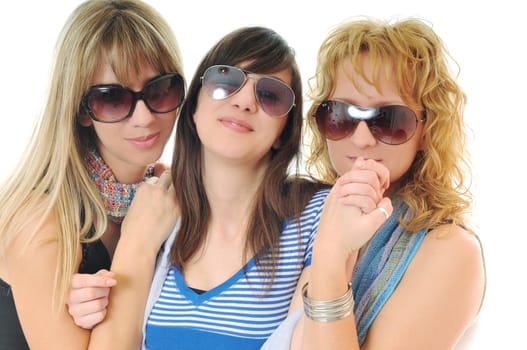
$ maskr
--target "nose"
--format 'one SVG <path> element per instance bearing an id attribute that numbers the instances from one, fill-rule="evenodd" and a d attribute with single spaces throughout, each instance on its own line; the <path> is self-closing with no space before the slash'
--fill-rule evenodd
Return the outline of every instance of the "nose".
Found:
<path id="1" fill-rule="evenodd" d="M 155 121 L 156 117 L 149 109 L 143 100 L 137 100 L 134 110 L 130 118 L 130 122 L 131 122 L 133 126 L 147 126 Z"/>
<path id="2" fill-rule="evenodd" d="M 237 108 L 241 109 L 250 113 L 253 113 L 257 111 L 257 103 L 255 87 L 256 82 L 254 79 L 248 78 L 246 82 L 237 93 L 233 95 L 231 99 L 231 103 Z"/>
<path id="3" fill-rule="evenodd" d="M 364 148 L 374 146 L 377 141 L 371 132 L 368 126 L 365 121 L 360 121 L 357 126 L 354 132 L 349 137 L 351 141 L 356 146 L 360 148 Z"/>

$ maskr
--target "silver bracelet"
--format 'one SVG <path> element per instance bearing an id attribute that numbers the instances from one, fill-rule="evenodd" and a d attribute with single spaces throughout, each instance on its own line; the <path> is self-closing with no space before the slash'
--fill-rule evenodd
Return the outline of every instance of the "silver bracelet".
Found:
<path id="1" fill-rule="evenodd" d="M 348 284 L 348 290 L 342 296 L 332 300 L 316 300 L 310 299 L 307 295 L 308 282 L 302 287 L 302 293 L 304 308 L 304 312 L 308 318 L 314 321 L 326 323 L 343 319 L 351 315 L 354 305 L 354 300 L 352 292 L 351 283 Z"/>

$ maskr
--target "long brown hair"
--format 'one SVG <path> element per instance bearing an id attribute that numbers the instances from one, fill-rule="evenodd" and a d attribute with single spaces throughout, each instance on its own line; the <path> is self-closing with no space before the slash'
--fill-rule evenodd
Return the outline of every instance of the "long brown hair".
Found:
<path id="1" fill-rule="evenodd" d="M 245 69 L 258 74 L 267 74 L 287 69 L 292 73 L 291 86 L 295 94 L 295 107 L 289 112 L 287 123 L 280 137 L 280 147 L 272 150 L 270 160 L 254 200 L 254 206 L 250 217 L 245 248 L 245 252 L 257 252 L 256 260 L 269 252 L 274 262 L 276 257 L 273 247 L 277 246 L 283 221 L 299 214 L 316 189 L 316 184 L 309 181 L 303 181 L 295 176 L 290 179 L 288 169 L 293 161 L 298 169 L 302 123 L 302 87 L 300 74 L 295 59 L 293 51 L 282 37 L 272 30 L 262 27 L 244 27 L 232 32 L 224 37 L 208 52 L 199 65 L 189 87 L 187 98 L 182 107 L 176 131 L 172 168 L 173 183 L 176 189 L 182 212 L 181 227 L 171 251 L 171 263 L 178 268 L 184 268 L 185 263 L 197 250 L 205 240 L 211 215 L 210 207 L 204 186 L 202 174 L 202 147 L 193 118 L 196 108 L 201 85 L 201 77 L 206 69 L 213 65 L 222 64 L 235 66 L 243 62 L 251 62 Z"/>

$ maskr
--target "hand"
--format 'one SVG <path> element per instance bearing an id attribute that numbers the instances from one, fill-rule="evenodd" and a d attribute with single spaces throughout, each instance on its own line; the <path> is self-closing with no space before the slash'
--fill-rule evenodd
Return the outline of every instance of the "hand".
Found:
<path id="1" fill-rule="evenodd" d="M 384 165 L 373 160 L 365 160 L 359 157 L 350 170 L 338 179 L 326 199 L 319 227 L 318 241 L 325 245 L 332 246 L 336 249 L 344 250 L 343 258 L 348 261 L 347 265 L 353 265 L 356 258 L 353 253 L 362 247 L 373 235 L 377 230 L 387 219 L 385 212 L 390 216 L 393 210 L 390 199 L 382 197 L 389 186 L 389 171 Z"/>
<path id="2" fill-rule="evenodd" d="M 108 304 L 108 297 L 111 287 L 117 283 L 113 273 L 107 270 L 100 270 L 95 274 L 75 274 L 72 279 L 70 290 L 67 299 L 68 312 L 72 317 L 76 325 L 85 329 L 92 329 L 106 317 L 106 308 Z"/>
<path id="3" fill-rule="evenodd" d="M 175 191 L 173 186 L 170 172 L 165 171 L 159 177 L 152 177 L 147 180 L 137 188 L 136 193 L 121 227 L 121 236 L 120 240 L 126 240 L 135 242 L 145 249 L 151 249 L 156 254 L 162 244 L 167 238 L 174 226 L 179 215 L 179 209 L 177 205 Z"/>
<path id="4" fill-rule="evenodd" d="M 170 166 L 160 162 L 156 162 L 154 166 L 154 175 L 155 177 L 159 177 L 166 171 L 170 171 Z"/>
<path id="5" fill-rule="evenodd" d="M 351 253 L 361 248 L 364 244 L 368 242 L 374 234 L 387 219 L 383 211 L 378 208 L 383 208 L 389 216 L 393 211 L 393 207 L 389 198 L 384 198 L 377 204 L 377 210 L 372 210 L 368 213 L 364 213 L 361 209 L 351 205 L 342 204 L 336 197 L 335 191 L 332 189 L 326 200 L 320 221 L 319 228 L 319 232 L 316 239 L 324 240 L 328 239 L 333 241 L 332 245 L 337 247 L 346 251 L 346 259 L 348 259 Z"/>
<path id="6" fill-rule="evenodd" d="M 359 157 L 354 163 L 351 169 L 338 178 L 334 186 L 336 198 L 343 204 L 350 205 L 360 208 L 363 213 L 368 213 L 377 208 L 378 204 L 382 198 L 385 191 L 389 186 L 389 170 L 383 164 L 371 159 L 365 160 Z"/>

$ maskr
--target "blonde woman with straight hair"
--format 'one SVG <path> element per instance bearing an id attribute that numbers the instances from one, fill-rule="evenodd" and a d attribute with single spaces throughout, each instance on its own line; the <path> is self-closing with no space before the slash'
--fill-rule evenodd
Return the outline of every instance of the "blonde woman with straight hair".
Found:
<path id="1" fill-rule="evenodd" d="M 72 277 L 76 272 L 93 273 L 101 270 L 97 277 L 109 285 L 119 284 L 123 286 L 122 298 L 107 319 L 125 322 L 133 317 L 134 307 L 126 304 L 128 292 L 132 294 L 144 289 L 116 278 L 120 268 L 139 271 L 153 264 L 160 246 L 174 225 L 177 213 L 169 174 L 163 173 L 164 167 L 157 163 L 170 136 L 184 95 L 185 85 L 178 46 L 169 26 L 153 8 L 138 0 L 90 0 L 77 7 L 67 21 L 58 39 L 46 106 L 30 144 L 17 168 L 0 190 L 0 348 L 33 349 L 78 349 L 117 346 L 110 332 L 101 331 L 90 340 L 90 331 L 75 326 L 65 304 Z M 125 214 L 134 211 L 130 218 L 123 221 Z M 144 305 L 137 308 L 142 316 Z M 115 274 L 108 272 L 111 263 Z"/>
<path id="2" fill-rule="evenodd" d="M 467 179 L 469 172 L 463 115 L 466 98 L 450 69 L 450 57 L 442 41 L 427 23 L 418 19 L 403 19 L 394 23 L 368 18 L 359 18 L 340 24 L 331 31 L 319 49 L 317 70 L 311 86 L 312 105 L 307 116 L 309 128 L 313 134 L 308 170 L 334 186 L 327 198 L 314 244 L 309 283 L 302 288 L 303 310 L 295 311 L 271 337 L 263 349 L 388 349 L 392 350 L 453 349 L 476 319 L 484 297 L 485 277 L 482 249 L 477 237 L 467 226 L 467 214 L 472 200 Z M 371 230 L 380 220 L 387 220 L 378 230 Z M 371 176 L 357 176 L 369 170 Z"/>

